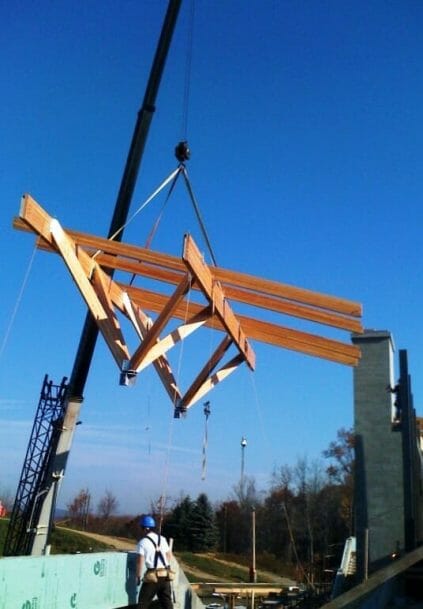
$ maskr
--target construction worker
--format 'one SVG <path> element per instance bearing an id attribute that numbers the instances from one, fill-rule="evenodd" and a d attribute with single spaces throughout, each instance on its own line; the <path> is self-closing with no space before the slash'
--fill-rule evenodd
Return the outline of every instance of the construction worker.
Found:
<path id="1" fill-rule="evenodd" d="M 156 594 L 162 609 L 173 609 L 170 579 L 172 577 L 170 568 L 171 552 L 167 540 L 155 531 L 156 525 L 154 518 L 150 515 L 143 515 L 140 520 L 140 525 L 142 529 L 142 536 L 136 547 L 137 556 L 136 567 L 137 586 L 141 583 L 141 578 L 145 566 L 145 570 L 138 599 L 138 605 L 139 609 L 148 609 L 151 602 Z"/>

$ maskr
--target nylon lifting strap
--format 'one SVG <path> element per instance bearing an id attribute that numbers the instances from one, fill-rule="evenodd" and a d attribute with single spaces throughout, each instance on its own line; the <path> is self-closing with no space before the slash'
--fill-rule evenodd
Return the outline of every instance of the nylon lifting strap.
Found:
<path id="1" fill-rule="evenodd" d="M 182 168 L 182 172 L 189 195 L 194 208 L 195 213 L 201 229 L 204 238 L 207 246 L 214 266 L 218 266 L 216 260 L 205 226 L 204 222 L 202 218 L 198 204 L 195 198 L 193 190 L 185 167 L 183 164 Z"/>

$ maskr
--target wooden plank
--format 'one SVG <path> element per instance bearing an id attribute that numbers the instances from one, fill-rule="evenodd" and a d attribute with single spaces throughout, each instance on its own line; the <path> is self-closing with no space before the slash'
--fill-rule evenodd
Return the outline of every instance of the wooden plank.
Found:
<path id="1" fill-rule="evenodd" d="M 187 274 L 177 287 L 173 295 L 168 299 L 159 315 L 147 333 L 143 342 L 134 353 L 131 358 L 128 365 L 130 370 L 136 370 L 140 367 L 148 352 L 154 344 L 165 326 L 173 315 L 173 310 L 183 298 L 183 297 L 189 289 L 192 283 L 191 277 Z"/>
<path id="2" fill-rule="evenodd" d="M 139 372 L 144 369 L 158 358 L 166 353 L 177 344 L 198 329 L 203 326 L 212 315 L 210 307 L 206 307 L 205 309 L 182 325 L 173 330 L 172 332 L 162 339 L 156 341 L 154 345 L 150 347 L 147 354 L 143 359 L 141 364 L 136 368 L 136 372 Z"/>
<path id="3" fill-rule="evenodd" d="M 182 395 L 172 371 L 170 364 L 165 355 L 161 355 L 153 361 L 153 365 L 158 375 L 174 406 L 180 401 Z M 124 299 L 124 303 L 127 314 L 138 334 L 139 338 L 143 339 L 153 323 L 151 319 L 138 307 L 134 308 L 129 297 L 125 292 Z"/>
<path id="4" fill-rule="evenodd" d="M 320 357 L 348 365 L 357 365 L 360 355 L 360 351 L 356 346 L 298 331 L 268 322 L 263 321 L 240 315 L 238 317 L 249 339 L 261 341 L 271 345 L 285 348 Z M 132 287 L 127 287 L 128 292 L 131 296 L 131 299 L 145 309 L 155 312 L 159 312 L 163 306 L 166 297 L 148 290 Z M 200 310 L 201 306 L 195 303 L 188 303 L 183 302 L 174 309 L 173 315 L 180 319 L 185 319 L 188 307 L 189 316 Z M 210 321 L 206 322 L 206 326 L 222 331 L 226 331 L 218 318 L 214 316 Z"/>
<path id="5" fill-rule="evenodd" d="M 56 252 L 57 250 L 54 241 L 50 233 L 50 228 L 51 216 L 28 194 L 24 194 L 21 200 L 19 215 L 19 219 L 22 223 L 22 227 L 26 230 L 34 231 L 34 229 L 45 239 L 44 243 L 49 244 Z M 14 221 L 15 229 L 17 226 Z"/>
<path id="6" fill-rule="evenodd" d="M 238 320 L 235 316 L 221 288 L 219 283 L 215 282 L 208 267 L 203 261 L 200 253 L 191 237 L 186 234 L 184 242 L 184 248 L 182 257 L 188 268 L 193 274 L 197 282 L 201 287 L 205 295 L 211 302 L 216 313 L 237 347 L 244 357 L 249 367 L 253 370 L 255 366 L 255 358 L 254 353 Z"/>
<path id="7" fill-rule="evenodd" d="M 94 318 L 119 367 L 121 367 L 123 362 L 129 358 L 129 354 L 115 317 L 111 312 L 106 301 L 101 302 L 86 275 L 86 270 L 91 271 L 93 264 L 88 255 L 83 252 L 79 252 L 79 258 L 75 252 L 75 244 L 66 234 L 57 220 L 52 218 L 27 194 L 22 200 L 20 212 L 26 224 L 37 231 L 43 239 L 60 252 L 78 288 Z"/>
<path id="8" fill-rule="evenodd" d="M 244 358 L 242 354 L 237 354 L 236 356 L 205 380 L 193 397 L 185 405 L 185 410 L 192 406 L 201 399 L 212 389 L 238 368 L 240 364 L 244 363 Z"/>
<path id="9" fill-rule="evenodd" d="M 357 318 L 330 312 L 326 310 L 300 304 L 271 296 L 264 295 L 260 293 L 246 290 L 229 285 L 223 283 L 223 287 L 226 297 L 230 300 L 241 302 L 253 306 L 277 312 L 283 314 L 357 333 L 363 332 L 361 321 Z M 181 273 L 136 262 L 107 254 L 100 254 L 96 259 L 99 264 L 107 268 L 129 272 L 136 275 L 146 277 L 167 283 L 176 284 L 180 281 Z M 199 290 L 198 286 L 194 285 L 192 289 Z M 212 275 L 214 269 L 210 268 Z"/>
<path id="10" fill-rule="evenodd" d="M 199 392 L 223 357 L 233 342 L 231 338 L 227 335 L 226 335 L 213 354 L 206 363 L 189 388 L 181 400 L 179 406 L 180 410 L 185 410 L 187 408 L 195 401 L 195 397 Z"/>
<path id="11" fill-rule="evenodd" d="M 218 267 L 210 267 L 213 277 L 221 282 L 224 286 L 230 285 L 269 295 L 287 299 L 347 315 L 359 317 L 362 313 L 361 305 L 353 301 L 305 289 L 247 274 Z M 130 258 L 170 269 L 182 271 L 183 267 L 179 258 L 169 255 L 126 244 L 118 244 L 99 238 L 90 236 L 82 240 L 81 234 L 81 244 L 88 246 L 92 240 L 103 252 Z M 76 241 L 79 242 L 80 233 L 76 233 Z"/>
<path id="12" fill-rule="evenodd" d="M 74 250 L 75 246 L 69 237 L 65 233 L 57 220 L 53 219 L 50 224 L 51 234 L 79 290 L 92 314 L 95 321 L 120 369 L 122 368 L 123 362 L 129 360 L 129 353 L 120 331 L 115 325 L 115 318 L 110 315 L 110 311 L 106 311 L 96 292 L 84 272 Z"/>
<path id="13" fill-rule="evenodd" d="M 92 281 L 98 298 L 107 314 L 108 326 L 108 334 L 112 339 L 113 345 L 121 345 L 126 356 L 125 359 L 128 360 L 129 353 L 121 329 L 118 319 L 114 311 L 113 303 L 110 297 L 109 288 L 110 284 L 113 283 L 111 278 L 107 276 L 101 268 L 97 267 L 93 274 Z M 119 365 L 120 369 L 122 366 L 122 361 Z"/>
<path id="14" fill-rule="evenodd" d="M 362 309 L 359 303 L 346 299 L 317 292 L 244 273 L 218 267 L 211 267 L 210 269 L 214 278 L 220 281 L 225 289 L 229 286 L 236 287 L 258 293 L 279 298 L 338 313 L 345 316 L 361 317 Z M 165 269 L 183 272 L 184 266 L 179 258 L 137 246 L 108 240 L 103 238 L 71 230 L 65 230 L 75 242 L 94 251 L 100 250 L 105 254 L 122 257 L 115 260 L 116 264 L 127 264 L 125 259 L 134 261 L 133 273 L 143 275 L 142 265 L 147 268 L 150 264 L 154 268 L 161 267 Z M 25 224 L 16 219 L 13 226 L 18 229 L 25 229 Z M 118 265 L 113 268 L 120 268 Z"/>
<path id="15" fill-rule="evenodd" d="M 245 333 L 249 338 L 288 348 L 351 365 L 356 365 L 359 355 L 359 349 L 354 346 L 290 329 L 247 317 L 237 316 L 244 328 Z M 233 287 L 247 292 L 243 298 L 247 298 L 250 290 L 258 294 L 258 303 L 264 308 L 274 306 L 266 297 L 289 298 L 295 299 L 297 303 L 306 302 L 313 306 L 341 312 L 346 315 L 356 316 L 360 314 L 360 306 L 356 303 L 319 294 L 298 288 L 227 270 L 227 269 L 211 269 L 213 277 L 222 279 L 229 290 Z M 134 264 L 156 269 L 158 275 L 164 276 L 169 270 L 180 274 L 184 264 L 178 258 L 133 246 L 119 243 L 71 231 L 83 246 L 100 249 L 112 254 L 132 258 Z M 31 216 L 35 216 L 40 227 L 48 214 L 27 194 L 21 207 L 22 221 L 18 221 L 21 226 L 28 227 L 28 219 L 31 223 Z M 340 321 L 335 318 L 320 321 L 334 326 Z M 43 247 L 54 247 L 50 239 L 43 241 Z M 119 301 L 119 294 L 112 296 L 113 302 Z M 303 314 L 300 308 L 295 313 Z M 213 319 L 213 324 L 218 324 L 217 320 Z"/>

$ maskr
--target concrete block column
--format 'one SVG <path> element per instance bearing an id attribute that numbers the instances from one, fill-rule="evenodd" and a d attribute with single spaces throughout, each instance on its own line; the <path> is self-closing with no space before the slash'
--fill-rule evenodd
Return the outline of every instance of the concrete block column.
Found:
<path id="1" fill-rule="evenodd" d="M 401 433 L 393 431 L 394 405 L 394 396 L 388 389 L 395 386 L 394 366 L 393 362 L 394 346 L 391 334 L 387 331 L 366 330 L 363 335 L 353 335 L 352 342 L 360 347 L 362 355 L 360 362 L 354 373 L 354 423 L 356 439 L 355 511 L 357 544 L 357 565 L 359 577 L 363 577 L 367 563 L 370 571 L 385 564 L 393 551 L 404 548 L 404 512 L 402 442 Z"/>

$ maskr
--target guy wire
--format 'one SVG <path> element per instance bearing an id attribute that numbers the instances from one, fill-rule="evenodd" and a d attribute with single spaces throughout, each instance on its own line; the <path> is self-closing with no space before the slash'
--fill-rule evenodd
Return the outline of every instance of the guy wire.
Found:
<path id="1" fill-rule="evenodd" d="M 13 311 L 8 325 L 0 348 L 0 359 L 2 356 L 5 348 L 11 331 L 23 296 L 24 291 L 30 274 L 37 249 L 37 245 L 35 240 L 34 248 L 31 255 L 26 272 L 25 273 L 23 281 L 17 297 Z"/>

